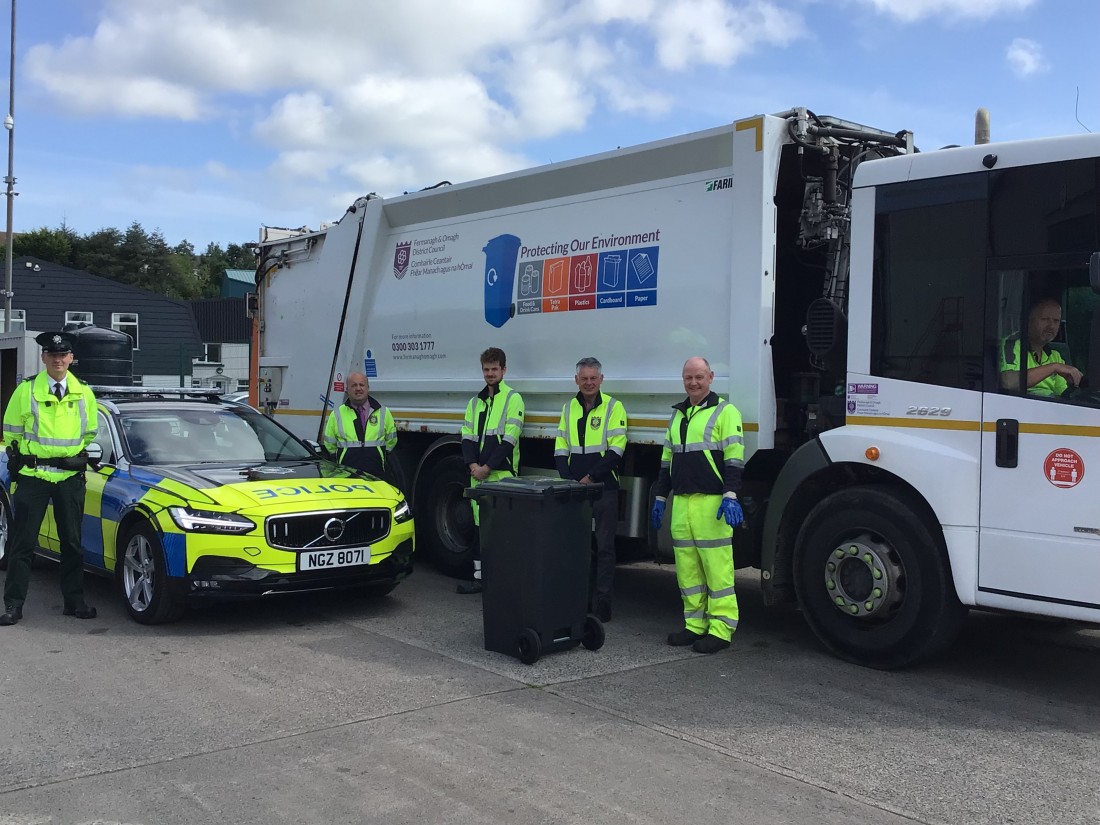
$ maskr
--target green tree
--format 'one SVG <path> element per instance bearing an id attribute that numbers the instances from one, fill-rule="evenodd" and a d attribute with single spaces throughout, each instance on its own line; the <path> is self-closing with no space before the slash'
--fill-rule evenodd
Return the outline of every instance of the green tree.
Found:
<path id="1" fill-rule="evenodd" d="M 73 266 L 88 273 L 116 280 L 122 280 L 121 275 L 124 266 L 118 253 L 123 240 L 123 234 L 116 228 L 105 228 L 75 240 L 73 246 Z"/>
<path id="2" fill-rule="evenodd" d="M 66 266 L 71 265 L 73 250 L 74 234 L 67 227 L 63 226 L 56 229 L 41 227 L 30 232 L 21 233 L 13 237 L 13 257 L 27 256 Z M 6 245 L 0 242 L 0 254 L 6 254 Z"/>

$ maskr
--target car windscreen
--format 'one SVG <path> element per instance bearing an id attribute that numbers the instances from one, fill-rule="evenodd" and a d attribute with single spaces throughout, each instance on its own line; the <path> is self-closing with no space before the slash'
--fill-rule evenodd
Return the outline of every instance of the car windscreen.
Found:
<path id="1" fill-rule="evenodd" d="M 163 410 L 123 411 L 119 416 L 120 426 L 132 461 L 141 464 L 156 464 L 277 461 L 307 459 L 315 456 L 309 448 L 268 418 L 247 407 L 174 409 L 166 406 Z"/>

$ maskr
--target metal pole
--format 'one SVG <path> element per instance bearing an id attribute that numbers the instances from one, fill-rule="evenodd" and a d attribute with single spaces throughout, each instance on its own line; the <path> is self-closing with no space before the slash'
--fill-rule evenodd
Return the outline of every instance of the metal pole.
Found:
<path id="1" fill-rule="evenodd" d="M 16 48 L 16 0 L 11 1 L 10 61 L 9 86 L 9 111 L 4 120 L 4 125 L 8 132 L 8 162 L 7 175 L 4 179 L 6 186 L 7 206 L 5 269 L 4 308 L 4 332 L 9 333 L 12 328 L 13 268 L 13 204 L 15 195 L 14 188 L 15 181 L 14 172 L 14 111 Z"/>

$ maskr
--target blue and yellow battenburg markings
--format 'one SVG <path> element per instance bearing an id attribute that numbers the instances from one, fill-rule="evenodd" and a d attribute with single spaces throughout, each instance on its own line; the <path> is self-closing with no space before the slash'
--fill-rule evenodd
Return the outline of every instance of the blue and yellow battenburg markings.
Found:
<path id="1" fill-rule="evenodd" d="M 113 468 L 100 489 L 98 484 L 91 485 L 87 491 L 81 537 L 85 563 L 103 569 L 115 569 L 118 560 L 113 558 L 109 567 L 105 549 L 116 547 L 119 522 L 137 503 L 145 501 L 155 514 L 170 506 L 195 502 L 206 494 L 202 488 L 194 488 L 141 468 L 131 468 L 128 474 Z M 366 483 L 332 483 L 257 487 L 255 481 L 224 486 L 238 489 L 260 501 L 301 496 L 349 493 L 360 491 L 375 493 L 375 489 Z M 187 534 L 160 526 L 161 539 L 169 577 L 184 577 L 187 572 Z M 206 496 L 212 505 L 218 502 Z M 195 536 L 192 540 L 202 540 L 203 536 Z"/>

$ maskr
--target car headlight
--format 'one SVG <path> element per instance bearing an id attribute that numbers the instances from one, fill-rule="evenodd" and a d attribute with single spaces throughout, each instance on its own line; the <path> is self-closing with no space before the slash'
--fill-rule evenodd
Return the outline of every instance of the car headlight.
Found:
<path id="1" fill-rule="evenodd" d="M 248 532 L 256 528 L 255 523 L 249 519 L 237 514 L 212 511 L 195 510 L 183 507 L 170 507 L 168 511 L 176 525 L 187 532 L 226 533 L 235 534 Z"/>
<path id="2" fill-rule="evenodd" d="M 412 512 L 407 500 L 403 498 L 394 509 L 394 514 L 393 519 L 395 523 L 401 523 L 406 522 L 412 519 Z"/>

